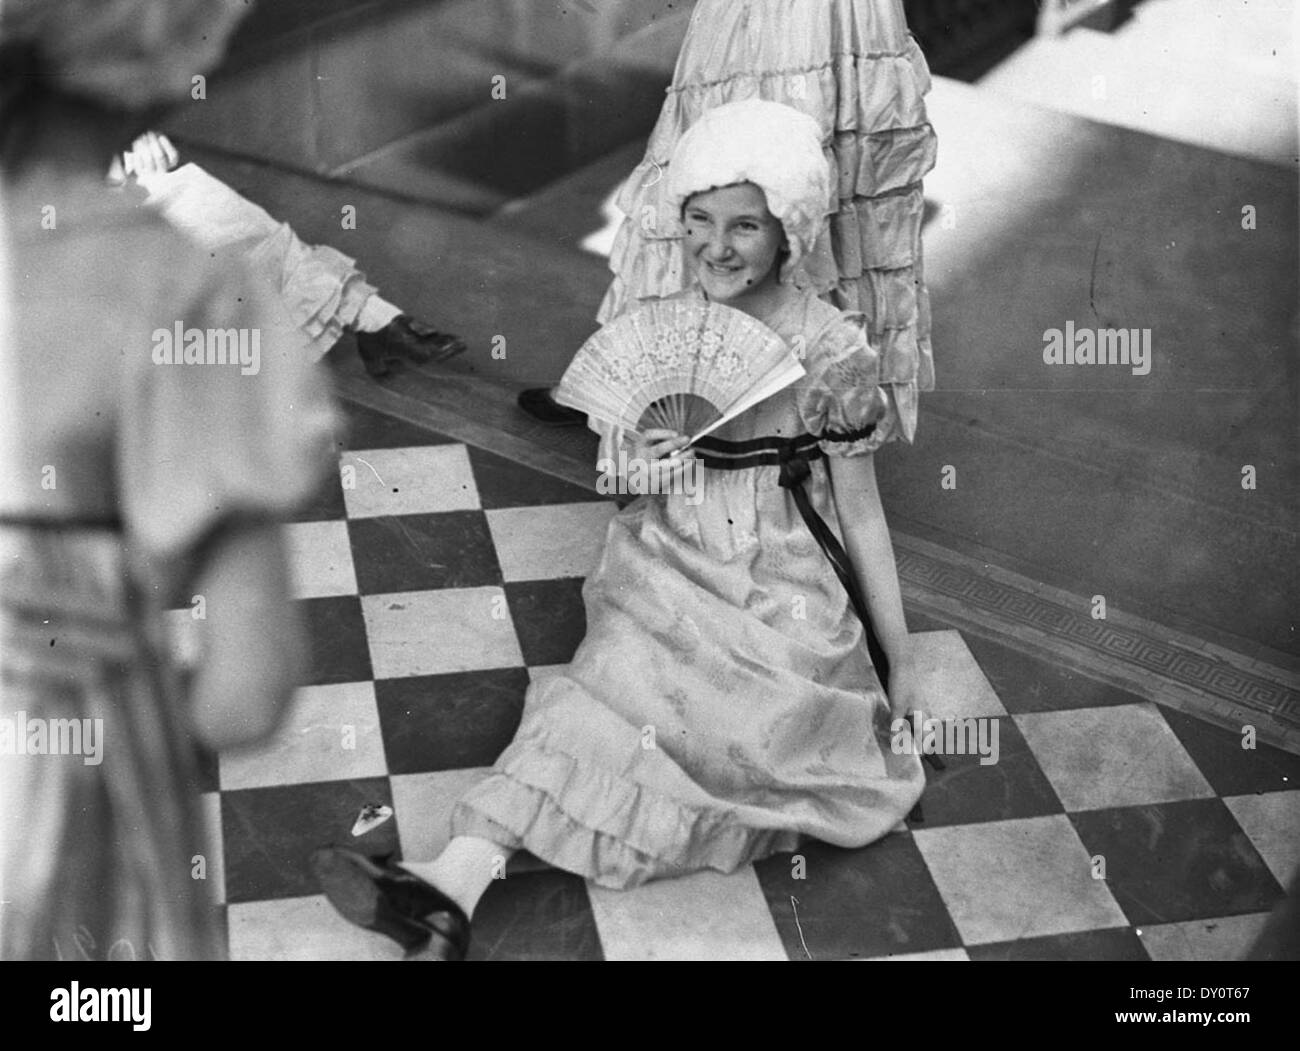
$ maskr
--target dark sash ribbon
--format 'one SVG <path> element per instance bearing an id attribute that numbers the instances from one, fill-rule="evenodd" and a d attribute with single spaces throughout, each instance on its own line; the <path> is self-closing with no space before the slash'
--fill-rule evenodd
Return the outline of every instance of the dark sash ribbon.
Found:
<path id="1" fill-rule="evenodd" d="M 829 526 L 812 506 L 804 484 L 811 474 L 811 463 L 825 456 L 819 443 L 823 441 L 852 442 L 869 436 L 876 428 L 873 424 L 859 430 L 844 432 L 827 432 L 819 436 L 805 434 L 789 438 L 765 437 L 737 442 L 726 441 L 710 435 L 699 439 L 695 444 L 698 458 L 706 468 L 717 470 L 739 470 L 763 466 L 779 466 L 779 486 L 789 490 L 806 525 L 826 556 L 847 594 L 854 610 L 863 625 L 869 654 L 883 686 L 888 689 L 889 663 L 872 623 L 866 603 L 854 573 L 848 554 Z"/>

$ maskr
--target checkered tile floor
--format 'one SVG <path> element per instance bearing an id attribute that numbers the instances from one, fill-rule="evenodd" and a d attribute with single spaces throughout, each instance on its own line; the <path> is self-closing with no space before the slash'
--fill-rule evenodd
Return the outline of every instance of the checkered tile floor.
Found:
<path id="1" fill-rule="evenodd" d="M 999 720 L 1000 761 L 948 756 L 945 772 L 929 771 L 922 816 L 869 848 L 847 851 L 812 842 L 728 877 L 708 873 L 613 893 L 525 857 L 488 891 L 475 918 L 474 959 L 883 958 L 1231 959 L 1247 950 L 1300 864 L 1300 758 L 1266 747 L 1247 751 L 1234 734 L 911 614 L 927 673 L 926 713 L 938 718 L 989 716 Z M 456 795 L 484 774 L 517 726 L 529 682 L 568 660 L 585 630 L 580 584 L 596 557 L 614 504 L 488 453 L 355 408 L 340 471 L 290 531 L 298 594 L 313 636 L 313 674 L 288 722 L 268 746 L 207 762 L 202 787 L 212 830 L 210 879 L 223 904 L 233 959 L 399 959 L 397 947 L 336 917 L 314 884 L 304 858 L 318 844 L 347 841 L 366 851 L 427 860 L 441 848 Z M 393 817 L 357 837 L 353 827 L 367 803 L 393 807 Z"/>

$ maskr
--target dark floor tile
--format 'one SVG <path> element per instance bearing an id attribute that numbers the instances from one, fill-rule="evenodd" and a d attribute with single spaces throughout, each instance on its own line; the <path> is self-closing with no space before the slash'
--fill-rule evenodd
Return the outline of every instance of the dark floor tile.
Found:
<path id="1" fill-rule="evenodd" d="M 311 497 L 289 515 L 290 520 L 295 522 L 332 521 L 346 518 L 346 506 L 344 500 L 340 474 L 335 464 L 326 474 Z"/>
<path id="2" fill-rule="evenodd" d="M 513 668 L 376 681 L 375 690 L 389 773 L 404 774 L 490 766 L 510 742 L 518 726 L 529 681 L 525 668 Z"/>
<path id="3" fill-rule="evenodd" d="M 1300 961 L 1300 870 L 1291 879 L 1286 899 L 1273 909 L 1253 944 L 1243 958 L 1254 961 Z"/>
<path id="4" fill-rule="evenodd" d="M 554 869 L 517 875 L 508 869 L 506 878 L 493 881 L 475 911 L 469 960 L 557 960 L 598 961 L 603 959 L 598 933 L 584 881 L 579 877 Z"/>
<path id="5" fill-rule="evenodd" d="M 342 448 L 357 451 L 411 447 L 454 443 L 454 439 L 371 409 L 349 402 L 343 402 L 342 407 L 346 417 L 346 428 L 341 442 Z"/>
<path id="6" fill-rule="evenodd" d="M 311 646 L 311 658 L 307 681 L 302 685 L 317 685 L 347 682 L 369 681 L 373 678 L 365 625 L 359 596 L 338 596 L 301 600 L 297 603 L 306 622 Z"/>
<path id="7" fill-rule="evenodd" d="M 537 872 L 554 871 L 554 867 L 526 850 L 521 849 L 515 851 L 510 857 L 507 864 L 507 876 Z"/>
<path id="8" fill-rule="evenodd" d="M 1131 922 L 1136 926 L 1268 911 L 1283 897 L 1283 891 L 1221 799 L 1205 799 L 1071 813 L 1069 817 L 1090 855 L 1104 857 L 1107 886 Z"/>
<path id="9" fill-rule="evenodd" d="M 967 948 L 968 957 L 974 961 L 1149 961 L 1149 956 L 1131 927 L 1052 935 L 1006 942 L 984 944 Z"/>
<path id="10" fill-rule="evenodd" d="M 1122 689 L 1102 683 L 1044 660 L 1020 652 L 1005 645 L 963 631 L 963 637 L 984 674 L 1009 713 L 1054 711 L 1111 705 L 1143 703 L 1143 698 Z"/>
<path id="11" fill-rule="evenodd" d="M 485 515 L 480 510 L 461 511 L 355 519 L 347 522 L 359 594 L 378 594 L 394 592 L 497 585 L 503 580 Z"/>
<path id="12" fill-rule="evenodd" d="M 940 755 L 946 769 L 937 772 L 926 762 L 927 787 L 921 801 L 923 821 L 908 820 L 911 827 L 923 828 L 1030 817 L 1061 813 L 1064 808 L 1011 717 L 995 719 L 998 729 L 997 762 L 982 766 L 980 755 Z"/>
<path id="13" fill-rule="evenodd" d="M 594 490 L 575 485 L 470 445 L 468 450 L 483 509 L 492 509 L 594 501 L 601 498 Z"/>
<path id="14" fill-rule="evenodd" d="M 585 610 L 581 595 L 583 581 L 577 577 L 550 580 L 506 583 L 505 588 L 513 622 L 525 662 L 529 667 L 569 662 L 586 632 Z"/>
<path id="15" fill-rule="evenodd" d="M 929 614 L 916 610 L 905 604 L 905 616 L 909 632 L 913 634 L 925 632 L 952 630 L 954 626 Z"/>
<path id="16" fill-rule="evenodd" d="M 865 848 L 850 851 L 807 839 L 795 854 L 778 854 L 754 865 L 786 952 L 792 960 L 821 960 L 863 958 L 960 946 L 960 939 L 927 868 L 910 835 L 891 835 Z M 796 863 L 803 857 L 803 879 Z"/>
<path id="17" fill-rule="evenodd" d="M 1243 748 L 1243 735 L 1163 705 L 1157 705 L 1166 721 L 1218 795 L 1225 796 L 1300 789 L 1300 757 L 1256 741 L 1254 748 Z"/>
<path id="18" fill-rule="evenodd" d="M 233 903 L 317 894 L 321 892 L 306 863 L 312 850 L 326 844 L 348 845 L 369 854 L 383 854 L 400 850 L 396 818 L 385 822 L 358 838 L 351 831 L 362 808 L 369 804 L 392 806 L 391 790 L 387 777 L 227 791 L 222 795 L 222 821 L 227 901 Z"/>

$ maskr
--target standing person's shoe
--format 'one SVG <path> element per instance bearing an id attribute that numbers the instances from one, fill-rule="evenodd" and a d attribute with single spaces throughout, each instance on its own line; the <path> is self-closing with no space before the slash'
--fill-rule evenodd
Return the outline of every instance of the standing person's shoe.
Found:
<path id="1" fill-rule="evenodd" d="M 369 858 L 349 848 L 333 846 L 318 849 L 310 856 L 310 867 L 331 904 L 346 920 L 390 937 L 406 950 L 406 959 L 455 961 L 464 959 L 470 945 L 470 922 L 462 908 L 431 884 L 385 859 Z"/>
<path id="2" fill-rule="evenodd" d="M 586 425 L 587 415 L 578 410 L 560 405 L 553 399 L 549 388 L 532 388 L 521 391 L 517 400 L 518 406 L 535 419 L 547 424 L 557 426 Z"/>
<path id="3" fill-rule="evenodd" d="M 467 346 L 460 337 L 439 331 L 403 313 L 377 332 L 355 332 L 358 350 L 368 373 L 373 377 L 380 378 L 388 375 L 392 362 L 408 360 L 421 364 L 446 360 L 465 351 Z"/>

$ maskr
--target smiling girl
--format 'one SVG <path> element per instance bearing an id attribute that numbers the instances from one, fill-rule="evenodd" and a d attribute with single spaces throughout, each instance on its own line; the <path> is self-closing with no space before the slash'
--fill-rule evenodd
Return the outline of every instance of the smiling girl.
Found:
<path id="1" fill-rule="evenodd" d="M 789 279 L 825 222 L 829 175 L 815 122 L 785 105 L 754 100 L 717 107 L 690 129 L 673 155 L 671 187 L 694 280 L 680 295 L 725 304 L 761 320 L 801 355 L 806 375 L 686 449 L 686 438 L 661 431 L 634 436 L 601 425 L 603 442 L 657 462 L 703 462 L 703 500 L 678 493 L 641 497 L 613 517 L 599 564 L 583 586 L 588 632 L 569 667 L 530 686 L 520 727 L 488 777 L 463 795 L 454 811 L 450 844 L 433 862 L 393 864 L 333 846 L 316 852 L 312 864 L 324 892 L 347 919 L 388 935 L 421 958 L 462 959 L 474 907 L 513 850 L 526 849 L 549 863 L 613 889 L 705 869 L 728 873 L 776 852 L 793 850 L 804 834 L 844 847 L 861 847 L 888 833 L 915 804 L 925 784 L 917 756 L 892 753 L 888 726 L 915 701 L 915 679 L 892 551 L 870 456 L 898 424 L 860 315 L 845 315 Z M 867 621 L 880 639 L 875 661 L 868 655 Z"/>
<path id="2" fill-rule="evenodd" d="M 919 393 L 934 389 L 929 300 L 923 273 L 923 179 L 935 164 L 937 141 L 924 104 L 931 80 L 926 60 L 908 29 L 902 0 L 697 0 L 672 80 L 642 161 L 619 188 L 615 203 L 624 216 L 608 261 L 614 277 L 596 317 L 603 325 L 644 301 L 672 296 L 694 279 L 670 186 L 674 150 L 682 135 L 711 108 L 750 97 L 780 102 L 816 119 L 831 180 L 827 185 L 829 218 L 789 281 L 810 288 L 839 309 L 862 312 L 869 340 L 880 356 L 880 383 L 890 401 L 898 436 L 911 442 L 918 423 Z M 518 403 L 536 418 L 552 424 L 584 422 L 579 415 L 556 404 L 544 388 L 522 392 Z"/>
<path id="3" fill-rule="evenodd" d="M 692 250 L 675 221 L 671 174 L 675 147 L 684 133 L 715 106 L 756 97 L 788 105 L 815 119 L 832 180 L 827 186 L 827 219 L 790 278 L 793 284 L 812 288 L 835 307 L 862 313 L 870 342 L 880 355 L 880 382 L 891 402 L 899 436 L 912 441 L 917 423 L 918 393 L 934 389 L 928 293 L 924 282 L 921 231 L 924 209 L 922 181 L 935 164 L 937 143 L 924 106 L 931 80 L 926 60 L 908 29 L 902 0 L 698 0 L 669 89 L 642 161 L 621 187 L 616 202 L 625 217 L 609 259 L 614 278 L 596 318 L 603 324 L 643 300 L 671 295 L 690 282 L 693 271 L 686 257 Z"/>

